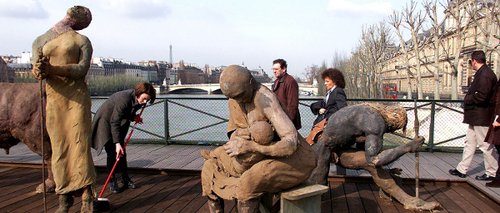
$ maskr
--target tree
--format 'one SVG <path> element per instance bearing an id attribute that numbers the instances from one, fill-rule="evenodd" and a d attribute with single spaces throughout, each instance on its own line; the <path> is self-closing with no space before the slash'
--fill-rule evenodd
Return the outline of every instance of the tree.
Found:
<path id="1" fill-rule="evenodd" d="M 411 77 L 415 77 L 414 76 L 410 69 L 410 58 L 406 43 L 404 39 L 401 31 L 401 27 L 403 18 L 401 12 L 393 11 L 392 15 L 389 16 L 389 21 L 390 25 L 394 28 L 399 41 L 399 51 L 403 54 L 404 62 L 403 60 L 403 65 L 400 67 L 396 67 L 396 69 L 400 69 L 401 68 L 405 70 L 406 72 L 406 78 L 408 86 L 407 89 L 407 97 L 408 99 L 412 99 L 412 90 Z"/>
<path id="2" fill-rule="evenodd" d="M 476 4 L 472 4 L 468 5 L 467 11 L 472 21 L 475 25 L 481 32 L 483 36 L 477 40 L 482 50 L 486 53 L 496 51 L 500 56 L 500 51 L 499 47 L 500 37 L 494 29 L 500 29 L 500 21 L 498 16 L 499 12 L 499 0 L 478 0 Z"/>
<path id="3" fill-rule="evenodd" d="M 426 0 L 423 4 L 424 8 L 426 9 L 426 13 L 431 21 L 432 26 L 430 31 L 432 36 L 433 37 L 427 41 L 428 45 L 432 46 L 433 52 L 433 67 L 432 71 L 428 69 L 427 70 L 433 74 L 434 90 L 434 100 L 440 100 L 440 92 L 441 84 L 440 74 L 441 72 L 439 64 L 440 58 L 441 58 L 440 53 L 440 46 L 444 48 L 444 46 L 440 37 L 441 32 L 440 29 L 440 25 L 438 21 L 437 8 L 438 0 Z"/>
<path id="4" fill-rule="evenodd" d="M 382 62 L 387 59 L 389 46 L 391 46 L 391 42 L 390 31 L 384 22 L 380 22 L 380 23 L 368 26 L 364 26 L 362 30 L 362 35 L 360 42 L 358 60 L 362 63 L 364 71 L 363 73 L 367 75 L 369 88 L 368 93 L 369 98 L 382 98 L 382 83 L 379 78 L 382 68 Z"/>
<path id="5" fill-rule="evenodd" d="M 422 26 L 425 20 L 425 16 L 421 12 L 416 10 L 416 5 L 415 1 L 411 0 L 409 4 L 406 5 L 403 14 L 406 25 L 403 25 L 410 31 L 411 37 L 413 54 L 415 58 L 416 63 L 416 77 L 417 95 L 418 99 L 423 99 L 422 77 L 421 70 L 420 54 L 421 48 L 422 43 L 418 37 L 418 35 L 422 29 Z"/>
<path id="6" fill-rule="evenodd" d="M 466 9 L 467 7 L 466 0 L 447 0 L 447 3 L 445 12 L 447 17 L 451 17 L 452 25 L 451 31 L 453 32 L 453 41 L 455 45 L 450 49 L 452 49 L 451 53 L 446 55 L 453 55 L 452 57 L 448 57 L 448 62 L 452 68 L 451 77 L 451 99 L 454 100 L 458 99 L 458 77 L 459 69 L 461 61 L 461 55 L 465 42 L 467 30 L 469 27 L 472 19 L 468 17 Z"/>

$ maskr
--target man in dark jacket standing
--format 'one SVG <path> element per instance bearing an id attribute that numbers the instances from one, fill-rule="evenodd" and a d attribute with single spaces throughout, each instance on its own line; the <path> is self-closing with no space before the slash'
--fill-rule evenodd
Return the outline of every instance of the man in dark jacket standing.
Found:
<path id="1" fill-rule="evenodd" d="M 450 174 L 464 178 L 472 160 L 477 145 L 483 153 L 485 168 L 485 174 L 474 177 L 478 180 L 493 180 L 498 166 L 497 161 L 497 154 L 493 145 L 485 142 L 485 137 L 490 125 L 495 105 L 493 96 L 495 91 L 495 85 L 497 80 L 496 76 L 489 67 L 485 64 L 486 60 L 484 51 L 473 51 L 469 63 L 474 71 L 476 70 L 474 78 L 464 99 L 464 123 L 469 124 L 466 136 L 466 143 L 464 147 L 462 159 L 455 169 L 449 170 Z"/>
<path id="2" fill-rule="evenodd" d="M 292 122 L 298 131 L 301 127 L 301 122 L 300 113 L 298 109 L 298 97 L 299 95 L 298 84 L 295 79 L 291 76 L 287 74 L 287 62 L 283 59 L 277 59 L 273 61 L 273 72 L 276 78 L 272 87 L 272 90 L 275 94 L 279 101 L 281 106 Z"/>

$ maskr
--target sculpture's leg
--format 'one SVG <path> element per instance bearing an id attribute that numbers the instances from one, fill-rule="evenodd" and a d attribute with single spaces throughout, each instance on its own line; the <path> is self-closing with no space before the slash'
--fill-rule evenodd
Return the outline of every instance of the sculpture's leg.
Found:
<path id="1" fill-rule="evenodd" d="M 224 211 L 224 200 L 220 198 L 218 198 L 215 200 L 208 198 L 208 202 L 209 212 L 212 213 L 223 213 Z"/>
<path id="2" fill-rule="evenodd" d="M 385 150 L 381 152 L 378 154 L 371 149 L 367 149 L 366 152 L 366 156 L 369 162 L 374 165 L 377 166 L 381 166 L 386 165 L 396 160 L 402 156 L 403 155 L 409 152 L 414 152 L 423 145 L 423 144 L 425 140 L 422 136 L 418 138 L 413 140 L 406 144 L 404 144 L 394 148 Z M 369 143 L 371 141 L 367 140 L 365 145 L 366 147 L 370 147 Z"/>
<path id="3" fill-rule="evenodd" d="M 259 206 L 260 198 L 254 198 L 249 200 L 243 201 L 238 200 L 237 205 L 237 207 L 238 213 L 255 213 L 259 212 Z"/>
<path id="4" fill-rule="evenodd" d="M 391 175 L 388 171 L 380 167 L 375 167 L 368 164 L 365 157 L 365 153 L 362 151 L 345 151 L 340 156 L 340 161 L 342 165 L 347 168 L 356 169 L 362 168 L 368 171 L 372 176 L 377 186 L 401 203 L 403 204 L 405 209 L 418 210 L 431 210 L 436 208 L 440 206 L 439 203 L 433 201 L 431 202 L 427 202 L 418 198 L 410 196 L 399 187 L 394 180 Z"/>
<path id="5" fill-rule="evenodd" d="M 49 159 L 50 160 L 46 160 L 46 165 L 48 176 L 44 182 L 46 189 L 45 187 L 46 192 L 54 192 L 55 190 L 55 184 L 53 175 L 51 167 L 51 160 Z M 36 193 L 43 193 L 43 182 L 36 187 Z"/>
<path id="6" fill-rule="evenodd" d="M 56 209 L 56 213 L 67 213 L 69 209 L 73 204 L 74 200 L 72 195 L 70 194 L 61 194 L 59 195 L 58 196 L 59 202 L 59 206 L 57 210 Z"/>
<path id="7" fill-rule="evenodd" d="M 327 181 L 329 172 L 331 153 L 330 149 L 328 148 L 324 142 L 320 140 L 320 141 L 312 146 L 313 151 L 317 154 L 317 165 L 315 169 L 314 169 L 306 182 L 308 184 L 320 184 L 327 185 Z"/>
<path id="8" fill-rule="evenodd" d="M 92 213 L 93 211 L 93 202 L 95 199 L 94 194 L 92 188 L 93 187 L 89 185 L 84 188 L 83 189 L 82 195 L 81 213 Z"/>

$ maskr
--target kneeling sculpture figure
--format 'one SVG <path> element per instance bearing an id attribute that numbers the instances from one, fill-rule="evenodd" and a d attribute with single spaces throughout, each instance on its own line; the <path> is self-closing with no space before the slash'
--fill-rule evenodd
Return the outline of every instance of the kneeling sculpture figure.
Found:
<path id="1" fill-rule="evenodd" d="M 236 65 L 230 65 L 222 73 L 220 79 L 221 90 L 229 99 L 228 103 L 229 107 L 228 135 L 230 139 L 225 145 L 210 152 L 202 150 L 202 155 L 205 159 L 201 176 L 203 195 L 208 197 L 208 201 L 210 212 L 224 212 L 223 199 L 230 200 L 237 199 L 238 212 L 258 212 L 260 197 L 265 193 L 276 193 L 298 185 L 307 180 L 316 165 L 315 155 L 310 146 L 298 133 L 293 124 L 282 109 L 277 99 L 269 89 L 256 81 L 247 69 Z M 259 134 L 267 135 L 261 128 L 273 128 L 277 135 L 272 142 L 266 141 L 273 137 L 260 138 Z"/>
<path id="2" fill-rule="evenodd" d="M 317 143 L 312 146 L 318 157 L 318 162 L 317 166 L 311 175 L 308 181 L 310 183 L 326 184 L 329 170 L 330 161 L 349 169 L 363 169 L 368 171 L 371 175 L 379 188 L 403 204 L 405 209 L 418 210 L 432 210 L 441 206 L 436 202 L 428 202 L 418 198 L 410 196 L 398 186 L 391 175 L 390 169 L 384 169 L 383 166 L 395 161 L 407 152 L 414 152 L 423 145 L 424 137 L 419 137 L 406 144 L 382 151 L 384 134 L 390 132 L 406 127 L 407 120 L 406 111 L 401 106 L 387 106 L 380 104 L 360 104 L 343 108 L 331 116 L 327 125 Z"/>

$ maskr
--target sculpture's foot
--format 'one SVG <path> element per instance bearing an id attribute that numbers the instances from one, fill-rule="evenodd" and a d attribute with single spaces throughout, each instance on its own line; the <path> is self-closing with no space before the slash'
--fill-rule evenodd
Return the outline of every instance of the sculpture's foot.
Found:
<path id="1" fill-rule="evenodd" d="M 245 201 L 239 201 L 238 199 L 237 205 L 237 209 L 239 213 L 255 213 L 259 212 L 259 208 L 260 200 L 259 198 L 255 198 Z"/>
<path id="2" fill-rule="evenodd" d="M 386 200 L 391 201 L 392 201 L 392 197 L 388 194 L 386 193 L 381 189 L 379 189 L 379 197 Z"/>
<path id="3" fill-rule="evenodd" d="M 45 190 L 48 194 L 49 193 L 55 192 L 55 182 L 53 180 L 47 179 L 45 181 L 45 188 L 46 186 Z M 43 183 L 39 184 L 36 188 L 36 193 L 43 193 Z"/>
<path id="4" fill-rule="evenodd" d="M 434 201 L 428 202 L 418 198 L 412 197 L 412 198 L 405 202 L 404 204 L 404 208 L 410 210 L 433 210 L 441 206 L 440 205 L 440 204 Z"/>
<path id="5" fill-rule="evenodd" d="M 70 207 L 73 205 L 74 201 L 74 200 L 71 194 L 61 194 L 58 196 L 59 202 L 59 206 L 57 210 L 56 209 L 56 213 L 67 213 Z"/>
<path id="6" fill-rule="evenodd" d="M 88 186 L 83 189 L 82 198 L 81 213 L 90 213 L 94 212 L 93 206 L 93 202 L 95 199 L 92 190 L 91 186 Z"/>
<path id="7" fill-rule="evenodd" d="M 395 175 L 398 176 L 402 174 L 402 169 L 400 168 L 391 168 L 389 171 L 391 175 Z"/>
<path id="8" fill-rule="evenodd" d="M 208 197 L 208 202 L 209 212 L 212 213 L 223 213 L 224 211 L 224 200 L 220 198 L 216 199 L 217 200 L 213 200 L 209 198 Z"/>
<path id="9" fill-rule="evenodd" d="M 409 147 L 410 148 L 409 152 L 414 152 L 416 151 L 424 144 L 425 138 L 421 136 L 418 137 L 418 138 L 411 141 L 407 144 Z"/>

